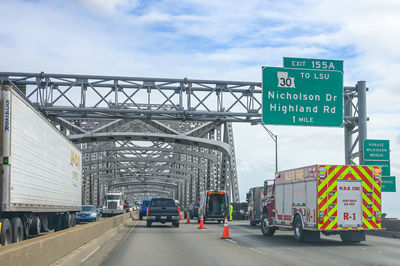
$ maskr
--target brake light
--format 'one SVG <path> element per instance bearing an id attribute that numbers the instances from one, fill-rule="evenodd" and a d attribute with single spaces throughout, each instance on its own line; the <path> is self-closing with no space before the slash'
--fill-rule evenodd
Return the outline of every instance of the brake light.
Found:
<path id="1" fill-rule="evenodd" d="M 147 210 L 148 215 L 150 213 L 150 209 L 152 208 L 148 207 Z"/>
<path id="2" fill-rule="evenodd" d="M 180 213 L 180 208 L 178 206 L 177 208 L 177 212 L 178 216 L 180 214 L 179 211 Z"/>
<path id="3" fill-rule="evenodd" d="M 324 223 L 324 211 L 320 211 L 319 214 L 319 223 L 322 224 Z"/>

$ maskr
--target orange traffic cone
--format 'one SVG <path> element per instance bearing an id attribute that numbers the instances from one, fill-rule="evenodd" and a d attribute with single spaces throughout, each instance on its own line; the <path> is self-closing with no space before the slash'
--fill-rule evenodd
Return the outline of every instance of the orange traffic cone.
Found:
<path id="1" fill-rule="evenodd" d="M 190 216 L 188 211 L 187 214 L 187 218 L 186 223 L 189 224 L 190 224 Z"/>
<path id="2" fill-rule="evenodd" d="M 229 234 L 228 224 L 228 220 L 226 216 L 225 217 L 223 232 L 221 239 L 230 239 Z"/>
<path id="3" fill-rule="evenodd" d="M 200 225 L 198 229 L 205 229 L 204 225 L 203 214 L 204 213 L 201 213 L 200 220 Z"/>
<path id="4" fill-rule="evenodd" d="M 180 220 L 182 220 L 183 219 L 182 214 L 182 212 L 180 212 Z"/>

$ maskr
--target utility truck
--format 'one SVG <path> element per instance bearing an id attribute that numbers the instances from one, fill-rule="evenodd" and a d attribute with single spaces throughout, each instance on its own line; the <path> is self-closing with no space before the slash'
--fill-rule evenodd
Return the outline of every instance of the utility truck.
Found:
<path id="1" fill-rule="evenodd" d="M 264 181 L 264 193 L 266 197 L 261 224 L 261 231 L 266 236 L 273 236 L 277 229 L 294 230 L 294 236 L 297 241 L 314 241 L 320 239 L 320 233 L 327 235 L 339 234 L 343 242 L 357 242 L 365 240 L 365 231 L 370 230 L 381 230 L 381 167 L 370 166 L 338 165 L 313 165 L 307 167 L 277 172 L 273 181 Z"/>
<path id="2" fill-rule="evenodd" d="M 1 204 L 0 209 L 0 241 L 3 246 L 11 243 L 21 241 L 29 235 L 36 235 L 53 229 L 58 230 L 75 226 L 76 222 L 76 212 L 81 211 L 82 158 L 81 151 L 44 117 L 26 98 L 20 91 L 15 89 L 8 84 L 2 83 L 0 88 L 0 150 L 1 154 L 0 193 Z"/>
<path id="3" fill-rule="evenodd" d="M 229 216 L 229 200 L 227 191 L 217 190 L 208 190 L 201 193 L 200 198 L 200 205 L 198 209 L 198 221 L 200 224 L 201 214 L 203 214 L 204 221 L 216 221 L 220 223 L 224 221 L 225 216 Z"/>
<path id="4" fill-rule="evenodd" d="M 108 192 L 106 195 L 106 208 L 107 209 L 103 210 L 102 216 L 113 216 L 124 213 L 125 212 L 124 207 L 124 202 L 125 204 L 124 198 L 124 194 L 121 192 Z"/>

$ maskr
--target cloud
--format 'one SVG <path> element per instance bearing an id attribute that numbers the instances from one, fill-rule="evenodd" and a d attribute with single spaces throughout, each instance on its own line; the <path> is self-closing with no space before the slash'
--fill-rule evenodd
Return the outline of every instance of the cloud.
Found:
<path id="1" fill-rule="evenodd" d="M 136 6 L 138 1 L 134 0 L 69 0 L 72 2 L 85 7 L 92 11 L 109 14 L 117 13 L 115 12 L 119 11 L 125 11 L 130 9 Z"/>

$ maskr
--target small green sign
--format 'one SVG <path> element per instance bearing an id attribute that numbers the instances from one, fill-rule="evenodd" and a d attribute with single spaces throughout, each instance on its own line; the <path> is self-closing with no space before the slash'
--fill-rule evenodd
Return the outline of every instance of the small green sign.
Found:
<path id="1" fill-rule="evenodd" d="M 389 144 L 389 140 L 377 140 L 367 139 L 365 140 L 364 141 L 364 160 L 382 160 L 386 161 L 390 160 L 389 151 L 390 153 Z"/>
<path id="2" fill-rule="evenodd" d="M 386 177 L 381 177 L 381 191 L 384 192 L 396 192 L 396 180 L 395 176 L 388 176 Z"/>
<path id="3" fill-rule="evenodd" d="M 342 127 L 343 123 L 343 74 L 338 71 L 329 71 L 302 69 L 267 67 L 263 67 L 262 72 L 262 120 L 263 124 L 284 125 L 322 126 L 337 127 Z"/>
<path id="4" fill-rule="evenodd" d="M 343 61 L 341 60 L 336 60 L 318 59 L 300 58 L 284 57 L 283 60 L 283 67 L 288 68 L 314 69 L 323 70 L 334 70 L 339 71 L 343 73 Z"/>
<path id="5" fill-rule="evenodd" d="M 382 170 L 381 176 L 390 176 L 390 161 L 382 161 L 368 160 L 364 160 L 364 165 L 375 166 L 380 166 Z"/>

